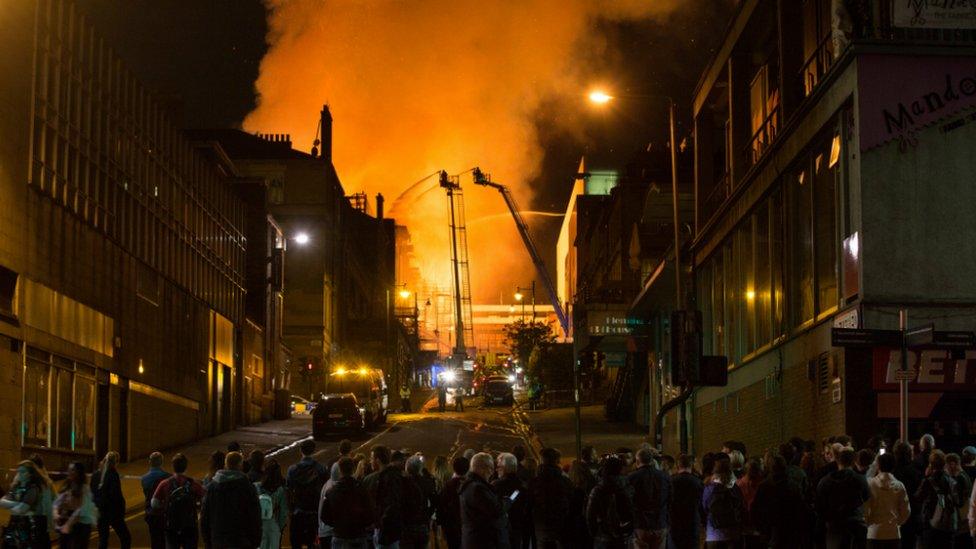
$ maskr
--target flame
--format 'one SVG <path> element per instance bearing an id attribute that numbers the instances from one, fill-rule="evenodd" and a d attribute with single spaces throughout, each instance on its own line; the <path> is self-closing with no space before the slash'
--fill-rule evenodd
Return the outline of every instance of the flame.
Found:
<path id="1" fill-rule="evenodd" d="M 532 191 L 528 184 L 538 177 L 542 152 L 533 119 L 543 102 L 585 102 L 585 63 L 577 53 L 602 50 L 604 42 L 593 26 L 601 20 L 639 19 L 663 15 L 679 4 L 678 0 L 524 0 L 513 2 L 485 2 L 481 0 L 269 0 L 269 50 L 262 61 L 256 86 L 258 106 L 244 121 L 245 130 L 289 132 L 297 148 L 309 150 L 316 133 L 318 111 L 324 101 L 329 103 L 335 120 L 333 158 L 346 191 L 380 192 L 395 198 L 390 212 L 411 231 L 422 275 L 431 285 L 450 285 L 447 200 L 434 181 L 419 177 L 443 169 L 455 174 L 477 165 L 492 173 L 495 180 L 509 185 L 519 202 L 531 205 Z M 468 235 L 474 293 L 490 296 L 513 275 L 524 285 L 531 267 L 512 222 L 472 225 Z M 501 198 L 491 189 L 476 188 L 465 179 L 467 217 L 472 220 L 507 212 Z"/>

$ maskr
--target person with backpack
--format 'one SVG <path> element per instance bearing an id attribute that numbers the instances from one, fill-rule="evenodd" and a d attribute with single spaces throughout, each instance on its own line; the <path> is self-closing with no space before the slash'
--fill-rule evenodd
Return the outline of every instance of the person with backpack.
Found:
<path id="1" fill-rule="evenodd" d="M 564 545 L 568 518 L 570 514 L 570 504 L 573 493 L 573 485 L 560 468 L 561 454 L 554 448 L 544 448 L 540 454 L 542 461 L 535 476 L 529 483 L 528 488 L 537 544 L 540 549 L 558 548 Z"/>
<path id="2" fill-rule="evenodd" d="M 910 503 L 904 485 L 892 476 L 897 462 L 893 454 L 884 453 L 877 456 L 877 474 L 868 481 L 872 496 L 864 506 L 865 520 L 868 526 L 867 541 L 869 548 L 889 548 L 896 549 L 901 546 L 900 535 L 900 527 L 910 518 Z"/>
<path id="3" fill-rule="evenodd" d="M 301 460 L 288 469 L 286 484 L 291 520 L 289 528 L 289 535 L 292 546 L 297 549 L 304 547 L 314 548 L 317 543 L 318 531 L 318 512 L 321 490 L 329 476 L 324 466 L 312 457 L 316 449 L 314 440 L 309 439 L 300 443 Z"/>
<path id="4" fill-rule="evenodd" d="M 853 468 L 856 457 L 855 451 L 849 447 L 843 447 L 836 457 L 837 470 L 828 474 L 818 484 L 816 500 L 817 515 L 824 525 L 827 547 L 831 549 L 845 549 L 853 547 L 862 548 L 866 545 L 867 528 L 864 517 L 862 507 L 871 497 L 871 491 L 864 476 L 856 472 Z"/>
<path id="5" fill-rule="evenodd" d="M 152 452 L 149 457 L 149 470 L 140 479 L 142 489 L 144 496 L 144 518 L 147 524 L 150 538 L 150 549 L 165 549 L 166 545 L 164 522 L 162 512 L 152 507 L 151 501 L 159 484 L 171 475 L 162 469 L 163 455 L 159 452 Z"/>
<path id="6" fill-rule="evenodd" d="M 0 508 L 10 510 L 10 522 L 3 530 L 3 547 L 23 547 L 38 548 L 51 546 L 47 523 L 48 512 L 44 507 L 43 490 L 49 487 L 48 482 L 34 463 L 28 459 L 19 463 L 10 489 L 0 500 Z"/>
<path id="7" fill-rule="evenodd" d="M 918 545 L 918 549 L 932 549 L 952 547 L 953 538 L 958 526 L 958 512 L 962 500 L 958 485 L 945 471 L 946 461 L 944 452 L 933 448 L 929 455 L 929 463 L 924 479 L 919 487 L 915 499 L 921 504 L 923 521 Z"/>
<path id="8" fill-rule="evenodd" d="M 633 507 L 622 478 L 625 462 L 617 456 L 607 456 L 601 465 L 600 479 L 589 495 L 585 513 L 586 523 L 593 540 L 593 549 L 623 549 L 633 530 Z"/>
<path id="9" fill-rule="evenodd" d="M 242 470 L 243 456 L 238 452 L 230 452 L 226 455 L 224 468 L 216 473 L 203 498 L 200 519 L 200 528 L 205 547 L 212 549 L 253 549 L 260 546 L 262 537 L 262 524 L 257 494 L 253 484 L 249 482 Z"/>
<path id="10" fill-rule="evenodd" d="M 262 528 L 261 549 L 279 549 L 281 541 L 288 517 L 288 506 L 285 491 L 285 480 L 281 472 L 281 467 L 274 458 L 262 463 L 263 476 L 259 481 L 254 483 L 258 498 Z M 255 466 L 252 462 L 252 473 Z"/>
<path id="11" fill-rule="evenodd" d="M 642 448 L 636 453 L 638 468 L 627 477 L 627 482 L 632 494 L 634 509 L 634 549 L 664 549 L 668 541 L 669 507 L 672 497 L 671 479 L 667 474 L 654 466 L 654 455 L 649 448 Z"/>
<path id="12" fill-rule="evenodd" d="M 742 495 L 735 483 L 730 460 L 726 454 L 717 454 L 710 480 L 704 487 L 702 497 L 702 511 L 705 518 L 706 533 L 705 537 L 706 545 L 709 549 L 733 549 L 739 547 L 741 540 L 741 530 L 745 513 Z"/>
<path id="13" fill-rule="evenodd" d="M 321 504 L 319 519 L 332 529 L 331 549 L 368 549 L 371 545 L 371 531 L 376 518 L 376 511 L 371 498 L 362 483 L 354 477 L 356 464 L 350 457 L 342 457 L 335 463 L 340 477 L 326 492 Z"/>
<path id="14" fill-rule="evenodd" d="M 197 516 L 200 503 L 204 496 L 205 491 L 202 485 L 185 474 L 188 464 L 187 458 L 179 452 L 172 459 L 173 475 L 160 482 L 151 498 L 151 507 L 162 519 L 166 549 L 195 549 L 198 544 Z"/>
<path id="15" fill-rule="evenodd" d="M 117 470 L 119 456 L 117 452 L 109 451 L 101 462 L 100 469 L 92 476 L 90 485 L 94 500 L 98 510 L 98 549 L 108 549 L 110 529 L 114 530 L 119 539 L 121 549 L 129 549 L 131 545 L 131 536 L 125 520 L 126 502 L 121 487 L 121 480 Z"/>

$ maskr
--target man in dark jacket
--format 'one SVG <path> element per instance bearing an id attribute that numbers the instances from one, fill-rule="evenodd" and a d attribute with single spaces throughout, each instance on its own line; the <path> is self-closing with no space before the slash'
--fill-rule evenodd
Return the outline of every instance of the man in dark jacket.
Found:
<path id="1" fill-rule="evenodd" d="M 630 490 L 634 508 L 634 546 L 643 549 L 662 549 L 666 546 L 669 521 L 669 506 L 672 496 L 671 479 L 654 465 L 654 456 L 649 448 L 641 448 L 636 455 L 638 468 L 627 477 L 627 484 Z"/>
<path id="2" fill-rule="evenodd" d="M 869 487 L 865 478 L 853 470 L 856 454 L 852 448 L 846 446 L 838 453 L 836 461 L 838 469 L 824 477 L 818 485 L 816 504 L 818 516 L 825 526 L 827 547 L 834 548 L 865 547 L 867 529 L 862 510 L 862 506 L 871 496 Z"/>
<path id="3" fill-rule="evenodd" d="M 611 456 L 604 459 L 601 468 L 601 478 L 590 494 L 585 511 L 586 523 L 593 540 L 593 549 L 623 549 L 633 529 L 633 507 L 621 477 L 625 462 L 617 456 Z"/>
<path id="4" fill-rule="evenodd" d="M 480 452 L 472 457 L 470 469 L 461 486 L 460 493 L 460 504 L 462 532 L 462 549 L 509 549 L 509 540 L 506 526 L 507 520 L 505 505 L 488 482 L 494 468 L 494 460 L 490 454 Z"/>
<path id="5" fill-rule="evenodd" d="M 320 520 L 333 528 L 333 544 L 343 547 L 368 547 L 375 518 L 375 509 L 365 488 L 360 481 L 354 478 L 356 464 L 350 457 L 342 457 L 337 462 L 340 478 L 326 493 L 321 507 Z"/>
<path id="6" fill-rule="evenodd" d="M 262 534 L 262 521 L 256 489 L 241 470 L 243 456 L 237 452 L 229 452 L 225 459 L 225 468 L 216 473 L 203 499 L 200 526 L 205 546 L 211 549 L 252 549 L 260 546 Z"/>
<path id="7" fill-rule="evenodd" d="M 528 503 L 529 499 L 525 485 L 518 473 L 518 461 L 516 455 L 508 453 L 501 453 L 497 459 L 497 470 L 500 477 L 492 482 L 492 486 L 502 501 L 508 500 L 508 520 L 509 546 L 513 549 L 527 548 L 530 538 L 529 533 L 532 527 Z"/>
<path id="8" fill-rule="evenodd" d="M 292 547 L 298 549 L 306 546 L 311 549 L 316 545 L 318 534 L 318 511 L 322 487 L 330 476 L 324 466 L 312 457 L 316 449 L 314 440 L 304 440 L 299 447 L 303 457 L 299 462 L 289 467 L 286 478 L 286 487 L 291 514 L 289 528 L 289 535 Z"/>
<path id="9" fill-rule="evenodd" d="M 429 541 L 430 531 L 430 523 L 433 513 L 433 501 L 436 495 L 436 483 L 432 477 L 425 475 L 424 460 L 422 454 L 414 454 L 406 459 L 402 491 L 403 497 L 401 504 L 404 515 L 404 529 L 400 544 L 400 549 L 426 549 Z"/>
<path id="10" fill-rule="evenodd" d="M 162 469 L 163 455 L 159 452 L 152 452 L 149 457 L 149 470 L 142 476 L 140 480 L 143 491 L 145 504 L 145 520 L 147 524 L 150 537 L 150 545 L 152 549 L 165 549 L 166 543 L 164 518 L 161 511 L 152 507 L 151 501 L 156 489 L 161 482 L 171 475 Z"/>
<path id="11" fill-rule="evenodd" d="M 469 470 L 469 460 L 457 456 L 452 463 L 454 474 L 452 478 L 446 482 L 438 496 L 437 509 L 437 522 L 440 526 L 446 542 L 448 549 L 461 549 L 460 488 L 465 476 Z"/>
<path id="12" fill-rule="evenodd" d="M 671 478 L 672 492 L 672 499 L 669 511 L 669 535 L 674 549 L 697 549 L 700 543 L 701 515 L 701 501 L 703 490 L 703 482 L 693 473 L 694 456 L 683 454 L 677 460 L 677 473 Z"/>
<path id="13" fill-rule="evenodd" d="M 894 445 L 893 452 L 897 462 L 893 476 L 903 484 L 910 500 L 910 516 L 907 522 L 900 528 L 901 540 L 901 548 L 906 549 L 916 549 L 917 541 L 921 525 L 921 506 L 919 501 L 914 498 L 922 481 L 922 475 L 916 467 L 913 458 L 913 450 L 911 445 L 903 441 L 899 441 Z"/>
<path id="14" fill-rule="evenodd" d="M 375 505 L 377 515 L 374 536 L 374 544 L 379 549 L 399 545 L 403 532 L 403 495 L 404 479 L 402 466 L 391 462 L 392 454 L 386 446 L 377 445 L 371 451 L 371 458 L 374 472 L 365 478 L 363 482 Z"/>
<path id="15" fill-rule="evenodd" d="M 756 519 L 756 524 L 765 547 L 772 549 L 803 549 L 811 547 L 813 515 L 812 510 L 806 503 L 806 497 L 800 484 L 790 475 L 789 462 L 781 455 L 773 455 L 770 476 L 759 485 L 752 508 L 752 514 Z"/>
<path id="16" fill-rule="evenodd" d="M 931 449 L 929 456 L 929 464 L 926 470 L 926 475 L 914 496 L 922 508 L 922 523 L 921 538 L 918 544 L 919 549 L 934 549 L 951 547 L 955 533 L 958 528 L 958 512 L 968 494 L 960 495 L 957 483 L 945 472 L 946 462 L 945 454 L 941 450 Z"/>
<path id="17" fill-rule="evenodd" d="M 564 544 L 567 527 L 567 518 L 570 514 L 570 505 L 573 489 L 572 484 L 559 467 L 561 454 L 555 448 L 544 448 L 541 452 L 542 462 L 539 467 L 536 477 L 528 484 L 531 497 L 531 505 L 537 544 L 540 549 L 558 548 Z"/>

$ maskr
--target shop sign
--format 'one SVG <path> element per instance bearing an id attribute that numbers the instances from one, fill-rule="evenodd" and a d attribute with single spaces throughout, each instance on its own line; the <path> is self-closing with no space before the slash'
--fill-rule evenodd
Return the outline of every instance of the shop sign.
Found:
<path id="1" fill-rule="evenodd" d="M 893 20 L 894 26 L 908 28 L 976 29 L 976 0 L 894 0 L 893 5 Z"/>
<path id="2" fill-rule="evenodd" d="M 588 330 L 589 336 L 631 336 L 646 335 L 646 330 L 648 323 L 645 319 L 627 316 L 625 313 L 612 311 L 591 311 L 587 312 Z"/>
<path id="3" fill-rule="evenodd" d="M 901 357 L 899 349 L 883 348 L 874 348 L 873 353 L 873 385 L 875 390 L 884 391 L 898 391 L 899 381 L 904 375 L 908 380 L 911 391 L 943 392 L 976 391 L 976 351 L 966 351 L 964 358 L 954 359 L 952 351 L 935 349 L 917 350 L 908 350 L 908 373 L 901 373 Z"/>
<path id="4" fill-rule="evenodd" d="M 896 56 L 877 54 L 867 54 L 858 57 L 858 99 L 863 118 L 860 136 L 860 150 L 866 151 L 893 140 L 912 145 L 917 143 L 918 131 L 976 106 L 976 57 L 958 56 Z"/>

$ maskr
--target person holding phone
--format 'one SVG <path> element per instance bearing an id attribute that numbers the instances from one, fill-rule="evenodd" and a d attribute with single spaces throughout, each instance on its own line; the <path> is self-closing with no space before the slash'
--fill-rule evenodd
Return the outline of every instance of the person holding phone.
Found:
<path id="1" fill-rule="evenodd" d="M 498 477 L 492 484 L 495 491 L 505 502 L 508 508 L 508 530 L 511 549 L 517 549 L 525 546 L 530 538 L 531 528 L 531 517 L 529 511 L 528 498 L 521 495 L 527 488 L 518 473 L 518 460 L 514 454 L 508 453 L 500 453 L 496 461 L 496 470 Z"/>

